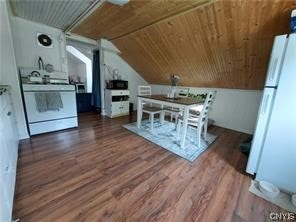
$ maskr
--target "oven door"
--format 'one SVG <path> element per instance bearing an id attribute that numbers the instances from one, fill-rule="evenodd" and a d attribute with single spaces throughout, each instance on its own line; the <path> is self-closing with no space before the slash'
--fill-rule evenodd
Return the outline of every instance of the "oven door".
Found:
<path id="1" fill-rule="evenodd" d="M 26 92 L 25 90 L 24 94 L 25 104 L 27 114 L 28 122 L 31 123 L 41 122 L 43 121 L 61 119 L 65 118 L 76 117 L 77 116 L 76 105 L 75 91 L 59 91 L 63 105 L 63 108 L 59 109 L 60 110 L 53 111 L 39 112 L 37 109 L 35 98 L 35 93 L 39 93 L 36 91 L 37 92 L 32 91 Z M 45 93 L 49 93 L 52 91 L 41 91 L 39 92 Z"/>

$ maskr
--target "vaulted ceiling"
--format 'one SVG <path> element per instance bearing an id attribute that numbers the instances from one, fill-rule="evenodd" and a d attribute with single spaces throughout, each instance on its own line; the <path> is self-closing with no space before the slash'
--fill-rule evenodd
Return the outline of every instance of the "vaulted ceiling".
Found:
<path id="1" fill-rule="evenodd" d="M 243 89 L 262 89 L 264 82 L 274 36 L 289 33 L 289 26 L 291 10 L 296 8 L 296 0 L 183 0 L 132 0 L 127 4 L 123 6 L 114 5 L 101 0 L 102 5 L 98 8 L 83 21 L 73 28 L 71 32 L 94 39 L 105 38 L 112 41 L 121 51 L 124 59 L 150 83 L 159 84 L 169 84 L 169 74 L 177 74 L 181 76 L 182 85 L 204 87 L 238 88 Z M 47 24 L 65 29 L 69 25 L 68 21 L 79 15 L 87 5 L 91 4 L 94 0 L 89 0 L 84 3 L 67 0 L 60 6 L 52 1 L 48 1 L 47 11 L 39 7 L 36 1 L 29 0 L 15 1 L 11 0 L 13 8 L 19 16 Z M 52 12 L 62 10 L 60 18 Z M 21 16 L 20 12 L 27 12 Z M 24 5 L 23 2 L 30 2 Z"/>
<path id="2" fill-rule="evenodd" d="M 271 0 L 263 1 L 238 0 L 236 1 L 219 1 L 174 17 L 161 21 L 157 23 L 116 39 L 112 41 L 122 52 L 123 58 L 142 75 L 149 83 L 162 84 L 169 84 L 169 75 L 173 73 L 179 74 L 183 85 L 189 86 L 249 89 L 263 89 L 268 63 L 274 36 L 289 33 L 289 26 L 291 10 L 296 8 L 296 1 L 275 1 Z"/>
<path id="3" fill-rule="evenodd" d="M 111 40 L 131 33 L 164 19 L 192 9 L 209 2 L 213 0 L 131 0 L 123 6 L 116 5 L 106 2 L 76 27 L 71 31 L 93 39 L 105 38 Z"/>

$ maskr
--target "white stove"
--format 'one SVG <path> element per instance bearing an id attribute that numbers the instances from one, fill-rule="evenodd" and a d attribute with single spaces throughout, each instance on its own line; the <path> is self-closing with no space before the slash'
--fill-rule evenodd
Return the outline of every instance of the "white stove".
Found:
<path id="1" fill-rule="evenodd" d="M 22 89 L 23 93 L 27 119 L 30 135 L 34 135 L 68 128 L 77 127 L 78 125 L 77 116 L 76 101 L 75 86 L 67 84 L 22 84 Z M 56 100 L 57 96 L 60 107 L 57 107 L 56 110 L 48 109 L 48 111 L 46 107 L 48 100 L 51 102 Z M 44 98 L 44 102 L 37 99 L 38 98 Z M 40 111 L 40 106 L 44 106 L 42 107 L 42 111 Z"/>
<path id="2" fill-rule="evenodd" d="M 22 84 L 23 90 L 24 91 L 75 91 L 75 85 L 67 84 Z"/>

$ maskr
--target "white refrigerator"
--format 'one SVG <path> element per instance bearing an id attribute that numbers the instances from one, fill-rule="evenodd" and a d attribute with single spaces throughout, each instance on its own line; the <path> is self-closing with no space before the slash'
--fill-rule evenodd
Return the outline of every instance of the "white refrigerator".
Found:
<path id="1" fill-rule="evenodd" d="M 290 193 L 296 193 L 296 34 L 284 35 L 275 37 L 274 43 L 271 55 L 262 99 L 258 114 L 257 123 L 249 157 L 246 171 L 251 174 L 256 175 L 256 181 L 264 180 L 272 183 L 278 187 L 283 191 Z"/>

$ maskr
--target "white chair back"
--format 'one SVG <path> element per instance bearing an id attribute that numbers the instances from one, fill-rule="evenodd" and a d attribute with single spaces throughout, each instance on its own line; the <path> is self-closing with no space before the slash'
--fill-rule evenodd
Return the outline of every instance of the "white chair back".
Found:
<path id="1" fill-rule="evenodd" d="M 138 86 L 138 95 L 141 96 L 150 96 L 151 94 L 151 86 L 147 86 L 142 85 Z"/>
<path id="2" fill-rule="evenodd" d="M 177 90 L 176 94 L 177 92 L 177 97 L 188 97 L 189 92 L 189 88 L 177 88 L 176 92 Z"/>
<path id="3" fill-rule="evenodd" d="M 202 127 L 204 125 L 205 121 L 207 121 L 209 109 L 213 102 L 215 94 L 216 94 L 216 91 L 211 91 L 207 93 L 207 96 L 205 101 L 203 105 L 203 107 L 198 120 L 198 127 Z"/>

